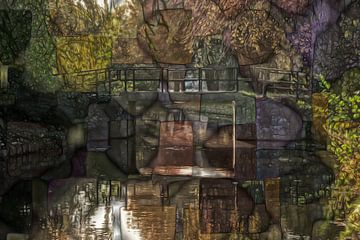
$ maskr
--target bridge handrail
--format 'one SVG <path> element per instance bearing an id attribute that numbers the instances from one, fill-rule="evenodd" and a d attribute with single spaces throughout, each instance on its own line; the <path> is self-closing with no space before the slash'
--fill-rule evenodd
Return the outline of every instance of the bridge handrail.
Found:
<path id="1" fill-rule="evenodd" d="M 109 94 L 113 94 L 113 86 L 121 88 L 117 91 L 168 91 L 176 86 L 168 84 L 181 84 L 175 87 L 180 89 L 178 91 L 191 92 L 195 91 L 202 92 L 234 92 L 239 90 L 239 82 L 245 82 L 250 83 L 254 80 L 250 78 L 244 78 L 239 75 L 240 70 L 239 67 L 171 67 L 141 66 L 137 67 L 131 66 L 114 66 L 116 67 L 102 68 L 82 71 L 69 73 L 59 73 L 54 76 L 63 76 L 67 88 L 73 89 L 83 89 L 84 92 L 95 92 L 97 93 L 103 89 Z M 289 79 L 275 80 L 259 79 L 255 82 L 263 84 L 263 88 L 273 88 L 284 89 L 281 84 L 290 84 L 289 88 L 295 88 L 298 96 L 300 91 L 304 91 L 311 90 L 311 84 L 308 80 L 308 74 L 297 70 L 293 71 L 268 67 L 263 67 L 255 66 L 250 69 L 255 70 L 265 71 L 264 74 L 277 74 L 288 75 Z M 219 84 L 224 82 L 231 84 L 223 89 L 219 89 L 225 86 L 216 85 L 210 90 L 206 84 L 215 83 Z M 196 84 L 187 88 L 185 84 L 191 82 Z M 179 76 L 169 75 L 173 73 L 181 74 Z M 217 75 L 220 73 L 226 73 L 231 75 Z M 143 83 L 151 84 L 151 86 L 144 86 Z M 75 80 L 70 82 L 72 76 Z M 117 85 L 122 82 L 125 85 Z M 187 75 L 190 71 L 191 75 Z"/>

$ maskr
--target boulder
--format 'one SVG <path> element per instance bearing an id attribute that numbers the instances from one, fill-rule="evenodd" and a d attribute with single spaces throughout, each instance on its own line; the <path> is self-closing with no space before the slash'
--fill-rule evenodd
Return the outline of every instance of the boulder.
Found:
<path id="1" fill-rule="evenodd" d="M 301 131 L 303 125 L 301 116 L 296 112 L 290 108 L 280 103 L 273 101 L 269 99 L 260 99 L 256 101 L 256 113 L 257 117 L 256 121 L 257 129 L 257 137 L 258 141 L 269 141 L 272 143 L 266 144 L 260 144 L 259 147 L 265 147 L 265 145 L 269 145 L 267 147 L 277 148 L 286 145 L 290 141 L 296 140 L 298 136 Z"/>

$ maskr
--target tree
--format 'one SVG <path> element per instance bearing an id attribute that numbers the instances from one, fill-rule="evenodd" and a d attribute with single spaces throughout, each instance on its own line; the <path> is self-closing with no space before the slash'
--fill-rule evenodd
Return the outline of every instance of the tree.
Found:
<path id="1" fill-rule="evenodd" d="M 7 10 L 0 10 L 0 62 L 7 65 L 14 64 L 19 55 L 25 51 L 30 39 L 31 33 L 31 27 L 32 15 L 29 10 L 13 10 L 9 9 Z"/>

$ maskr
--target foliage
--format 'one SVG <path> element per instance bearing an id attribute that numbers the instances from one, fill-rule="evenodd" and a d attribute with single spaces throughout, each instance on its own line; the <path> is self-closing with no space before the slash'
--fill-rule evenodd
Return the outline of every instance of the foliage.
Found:
<path id="1" fill-rule="evenodd" d="M 311 105 L 305 101 L 304 100 L 300 100 L 300 99 L 296 101 L 297 106 L 301 109 L 304 110 L 311 110 Z"/>
<path id="2" fill-rule="evenodd" d="M 358 197 L 351 205 L 349 211 L 350 212 L 348 216 L 347 215 L 348 222 L 347 220 L 347 225 L 345 230 L 341 235 L 342 238 L 347 238 L 345 237 L 351 236 L 357 232 L 358 233 L 359 233 L 360 227 L 360 198 Z"/>
<path id="3" fill-rule="evenodd" d="M 205 36 L 209 35 L 218 34 L 228 25 L 228 21 L 217 5 L 213 1 L 209 0 L 201 0 L 197 1 L 189 1 L 189 5 L 191 2 L 192 18 L 193 26 L 189 34 L 193 36 Z"/>
<path id="4" fill-rule="evenodd" d="M 104 6 L 99 5 L 96 0 L 84 0 L 80 1 L 68 0 L 52 1 L 50 7 L 50 13 L 49 28 L 52 34 L 56 36 L 56 55 L 57 69 L 60 74 L 71 74 L 64 78 L 65 82 L 82 91 L 85 91 L 93 89 L 96 77 L 95 70 L 93 75 L 89 74 L 84 78 L 73 73 L 106 68 L 111 64 L 112 50 L 113 41 L 121 37 L 135 37 L 138 24 L 142 22 L 141 13 L 141 6 L 138 0 L 129 0 L 117 6 L 109 6 L 105 1 Z"/>
<path id="5" fill-rule="evenodd" d="M 30 11 L 14 10 L 0 10 L 0 61 L 4 64 L 13 64 L 18 56 L 25 50 L 27 45 L 29 42 L 31 34 L 31 25 L 32 15 Z"/>
<path id="6" fill-rule="evenodd" d="M 49 9 L 50 14 L 49 21 L 49 29 L 52 35 L 61 36 L 99 35 L 115 37 L 136 37 L 136 32 L 138 27 L 143 21 L 140 1 L 136 0 L 127 0 L 115 5 L 109 5 L 108 1 L 104 1 L 104 5 L 99 5 L 97 0 L 82 0 L 78 1 L 72 0 L 50 0 Z"/>
<path id="7" fill-rule="evenodd" d="M 49 29 L 52 35 L 59 36 L 72 36 L 76 35 L 97 34 L 101 32 L 101 30 L 106 23 L 108 16 L 108 14 L 106 10 L 108 7 L 103 8 L 97 4 L 97 0 L 86 0 L 82 1 L 66 0 L 50 0 L 49 5 L 49 12 L 50 10 L 49 19 Z"/>
<path id="8" fill-rule="evenodd" d="M 319 81 L 320 89 L 323 91 L 329 91 L 331 86 L 330 87 L 330 83 L 327 82 L 324 76 L 325 75 L 320 75 L 319 77 Z"/>
<path id="9" fill-rule="evenodd" d="M 33 17 L 31 24 L 31 28 L 23 27 L 23 31 L 11 31 L 20 34 L 26 32 L 25 36 L 16 36 L 16 41 L 8 44 L 11 39 L 1 38 L 7 47 L 11 47 L 15 50 L 21 50 L 18 46 L 18 42 L 29 41 L 30 35 L 31 37 L 29 45 L 25 51 L 25 85 L 31 88 L 39 91 L 52 92 L 57 90 L 64 86 L 63 78 L 56 76 L 57 73 L 65 73 L 102 68 L 108 65 L 111 59 L 111 47 L 113 39 L 119 37 L 135 37 L 137 29 L 136 25 L 143 21 L 142 16 L 141 5 L 138 0 L 128 0 L 112 8 L 104 0 L 104 6 L 99 5 L 96 0 L 83 0 L 79 1 L 71 0 L 23 0 L 15 1 L 5 0 L 5 6 L 9 9 L 17 10 L 21 13 L 26 12 L 31 12 Z M 13 24 L 6 23 L 6 28 L 20 28 L 23 21 L 21 19 Z"/>
<path id="10" fill-rule="evenodd" d="M 137 31 L 142 23 L 144 22 L 143 16 L 142 7 L 139 0 L 125 0 L 121 5 L 117 6 L 112 14 L 108 24 L 105 26 L 104 31 L 114 37 L 125 38 L 137 38 Z"/>
<path id="11" fill-rule="evenodd" d="M 239 63 L 244 65 L 262 63 L 270 56 L 279 45 L 282 38 L 284 36 L 282 30 L 276 25 L 278 24 L 268 11 L 268 7 L 266 3 L 258 4 L 254 5 L 254 9 L 246 11 L 236 19 L 236 24 L 233 31 L 232 30 L 231 43 L 232 49 L 237 53 L 238 57 Z"/>
<path id="12" fill-rule="evenodd" d="M 338 94 L 345 93 L 349 95 L 359 94 L 360 92 L 360 68 L 354 68 L 345 72 L 342 77 L 337 80 L 336 81 L 333 87 L 335 92 Z M 355 82 L 354 79 L 358 79 Z"/>
<path id="13" fill-rule="evenodd" d="M 79 72 L 87 70 L 99 69 L 106 68 L 110 64 L 112 43 L 110 39 L 106 37 L 89 35 L 90 36 L 63 37 L 56 39 L 57 63 L 59 73 L 70 73 Z"/>
<path id="14" fill-rule="evenodd" d="M 48 4 L 47 0 L 22 0 L 16 1 L 4 0 L 6 8 L 19 11 L 29 11 L 32 15 L 31 28 L 28 37 L 30 37 L 31 35 L 30 42 L 25 51 L 24 58 L 25 66 L 25 80 L 24 84 L 29 87 L 38 91 L 54 91 L 59 88 L 59 83 L 53 75 L 56 69 L 55 52 L 55 47 L 54 42 L 48 31 Z"/>
<path id="15" fill-rule="evenodd" d="M 321 112 L 326 115 L 327 119 L 325 126 L 329 139 L 328 149 L 336 155 L 337 159 L 336 179 L 333 187 L 332 198 L 335 200 L 330 202 L 330 206 L 334 213 L 337 219 L 345 219 L 346 230 L 343 234 L 343 238 L 354 233 L 360 233 L 360 225 L 356 222 L 359 218 L 359 204 L 360 192 L 360 176 L 359 172 L 360 168 L 360 95 L 348 95 L 345 91 L 340 95 L 333 92 L 330 85 L 323 76 L 320 76 L 320 81 L 324 89 L 323 91 L 328 91 L 328 107 Z M 353 79 L 353 81 L 358 81 L 358 79 Z"/>

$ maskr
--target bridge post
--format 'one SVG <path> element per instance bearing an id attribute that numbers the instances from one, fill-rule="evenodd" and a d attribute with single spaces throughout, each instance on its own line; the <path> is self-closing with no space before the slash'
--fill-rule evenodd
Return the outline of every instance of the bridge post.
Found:
<path id="1" fill-rule="evenodd" d="M 232 101 L 233 115 L 233 163 L 232 163 L 234 171 L 234 175 L 235 177 L 236 160 L 236 104 L 235 100 Z"/>
<path id="2" fill-rule="evenodd" d="M 112 94 L 112 90 L 111 89 L 112 85 L 111 68 L 110 68 L 106 71 L 105 69 L 105 75 L 107 71 L 108 84 L 109 90 L 109 96 L 113 95 Z"/>
<path id="3" fill-rule="evenodd" d="M 236 87 L 236 92 L 239 92 L 239 86 L 237 74 L 238 72 L 237 73 L 237 68 L 234 68 L 234 79 Z"/>
<path id="4" fill-rule="evenodd" d="M 163 68 L 160 68 L 159 76 L 159 80 L 160 90 L 163 94 L 164 90 L 164 85 L 163 87 L 164 83 L 163 80 L 164 79 L 163 77 L 164 73 Z"/>
<path id="5" fill-rule="evenodd" d="M 299 74 L 300 73 L 296 72 L 296 100 L 300 99 L 299 98 Z"/>
<path id="6" fill-rule="evenodd" d="M 134 93 L 135 89 L 135 70 L 133 67 L 132 72 L 133 73 L 132 76 L 133 90 Z"/>
<path id="7" fill-rule="evenodd" d="M 199 79 L 199 93 L 203 92 L 202 91 L 202 69 L 200 68 L 198 69 Z"/>
<path id="8" fill-rule="evenodd" d="M 124 89 L 125 87 L 125 92 L 127 92 L 127 69 L 124 70 L 125 76 L 125 80 L 124 78 L 125 84 Z"/>

